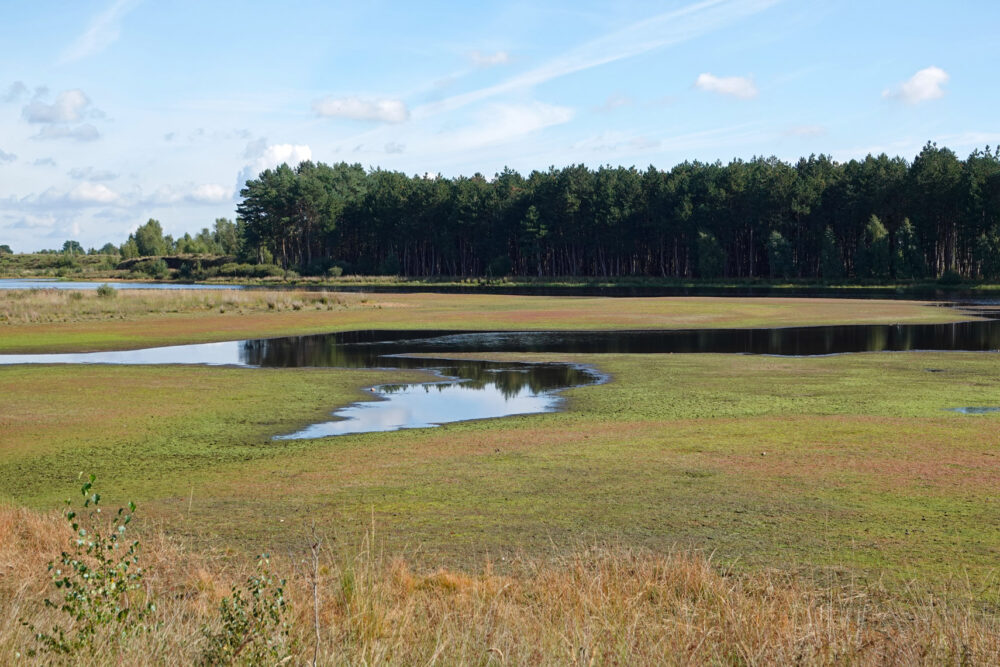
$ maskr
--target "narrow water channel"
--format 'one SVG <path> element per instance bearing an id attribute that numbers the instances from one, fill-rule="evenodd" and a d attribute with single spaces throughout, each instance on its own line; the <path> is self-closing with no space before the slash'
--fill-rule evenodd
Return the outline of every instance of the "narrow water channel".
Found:
<path id="1" fill-rule="evenodd" d="M 507 362 L 448 359 L 454 354 L 512 352 L 609 354 L 715 353 L 808 356 L 866 352 L 921 350 L 997 351 L 1000 347 L 1000 320 L 988 320 L 934 325 L 872 325 L 755 329 L 716 329 L 671 331 L 475 332 L 447 331 L 357 331 L 318 335 L 151 348 L 141 350 L 70 354 L 0 355 L 0 364 L 187 364 L 256 367 L 313 367 L 419 369 L 433 371 L 440 379 L 430 383 L 373 386 L 373 400 L 360 402 L 334 413 L 335 419 L 278 438 L 315 438 L 341 434 L 431 427 L 450 422 L 554 411 L 559 407 L 561 389 L 602 381 L 594 369 L 570 364 Z"/>

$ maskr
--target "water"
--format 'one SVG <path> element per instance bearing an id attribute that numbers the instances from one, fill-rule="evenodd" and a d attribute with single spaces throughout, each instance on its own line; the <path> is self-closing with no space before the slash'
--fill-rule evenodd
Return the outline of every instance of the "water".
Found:
<path id="1" fill-rule="evenodd" d="M 624 354 L 709 353 L 808 356 L 866 352 L 921 350 L 997 351 L 1000 347 L 1000 319 L 933 325 L 869 325 L 755 329 L 719 329 L 666 331 L 480 332 L 442 331 L 358 331 L 319 335 L 162 347 L 139 350 L 73 354 L 0 355 L 0 365 L 30 363 L 83 364 L 188 364 L 286 368 L 311 367 L 422 369 L 439 375 L 438 383 L 373 386 L 374 400 L 357 403 L 334 414 L 335 419 L 280 438 L 310 438 L 351 433 L 430 427 L 450 422 L 553 411 L 560 406 L 559 392 L 565 388 L 602 381 L 593 369 L 570 364 L 456 360 L 447 357 L 461 353 L 535 352 L 548 353 Z M 963 408 L 971 414 L 977 408 Z"/>
<path id="2" fill-rule="evenodd" d="M 52 289 L 86 291 L 95 290 L 103 283 L 99 282 L 68 281 L 37 279 L 23 280 L 19 279 L 0 279 L 0 290 Z M 124 282 L 104 281 L 109 285 L 117 289 L 173 290 L 208 289 L 244 289 L 239 285 L 219 285 L 137 282 Z"/>

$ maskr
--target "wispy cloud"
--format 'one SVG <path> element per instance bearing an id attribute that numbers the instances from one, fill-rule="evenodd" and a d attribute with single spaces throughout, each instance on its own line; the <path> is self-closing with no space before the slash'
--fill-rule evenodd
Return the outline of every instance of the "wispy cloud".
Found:
<path id="1" fill-rule="evenodd" d="M 400 123 L 406 121 L 409 116 L 409 112 L 404 102 L 397 99 L 381 99 L 371 100 L 354 97 L 345 98 L 327 98 L 313 102 L 313 110 L 320 117 L 338 117 L 356 120 L 364 120 L 391 123 Z"/>
<path id="2" fill-rule="evenodd" d="M 72 168 L 67 172 L 70 177 L 76 180 L 83 180 L 92 182 L 109 181 L 117 179 L 120 174 L 106 170 L 100 170 L 89 166 L 81 168 Z"/>
<path id="3" fill-rule="evenodd" d="M 816 137 L 825 135 L 827 132 L 827 128 L 822 125 L 796 125 L 787 128 L 784 133 L 789 136 L 804 137 Z"/>
<path id="4" fill-rule="evenodd" d="M 59 125 L 50 125 L 43 127 L 37 134 L 32 136 L 32 139 L 43 140 L 54 140 L 65 139 L 82 142 L 95 141 L 101 137 L 99 130 L 92 124 L 87 123 L 74 127 Z"/>
<path id="5" fill-rule="evenodd" d="M 446 150 L 465 151 L 502 144 L 549 127 L 569 122 L 576 114 L 572 108 L 535 102 L 530 104 L 499 104 L 489 105 L 483 109 L 474 123 L 466 127 L 438 134 L 433 138 L 434 144 Z"/>
<path id="6" fill-rule="evenodd" d="M 64 64 L 76 61 L 98 53 L 114 43 L 120 36 L 121 20 L 142 1 L 140 0 L 115 0 L 108 8 L 93 18 L 87 29 L 71 44 L 63 51 L 59 63 Z"/>
<path id="7" fill-rule="evenodd" d="M 577 47 L 541 65 L 494 85 L 424 105 L 414 110 L 414 118 L 453 110 L 512 91 L 530 88 L 560 77 L 636 56 L 689 40 L 760 12 L 782 1 L 780 0 L 705 0 L 636 23 Z"/>
<path id="8" fill-rule="evenodd" d="M 28 87 L 21 81 L 15 81 L 10 85 L 5 93 L 0 97 L 0 101 L 7 103 L 15 102 L 28 93 Z"/>

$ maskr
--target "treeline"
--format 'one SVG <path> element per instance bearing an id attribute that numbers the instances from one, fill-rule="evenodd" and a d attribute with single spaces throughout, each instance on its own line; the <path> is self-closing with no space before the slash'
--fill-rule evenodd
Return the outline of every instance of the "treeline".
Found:
<path id="1" fill-rule="evenodd" d="M 507 168 L 490 180 L 481 175 L 453 178 L 408 176 L 400 172 L 364 169 L 359 165 L 304 162 L 294 169 L 284 164 L 249 181 L 241 192 L 237 230 L 243 259 L 275 264 L 307 274 L 335 271 L 426 276 L 643 276 L 693 278 L 915 279 L 953 274 L 970 278 L 1000 278 L 1000 150 L 977 150 L 962 161 L 950 150 L 929 142 L 912 162 L 883 155 L 841 163 L 821 154 L 790 164 L 772 157 L 721 163 L 684 162 L 670 170 L 573 166 L 522 175 Z"/>

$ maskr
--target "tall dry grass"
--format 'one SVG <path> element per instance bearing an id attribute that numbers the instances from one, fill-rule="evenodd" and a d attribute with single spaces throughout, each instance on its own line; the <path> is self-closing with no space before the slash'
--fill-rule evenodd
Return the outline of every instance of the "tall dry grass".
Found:
<path id="1" fill-rule="evenodd" d="M 245 313 L 300 310 L 337 310 L 374 307 L 364 295 L 356 294 L 298 290 L 122 290 L 113 298 L 100 297 L 95 291 L 78 291 L 54 289 L 35 289 L 31 290 L 0 290 L 0 323 L 17 324 L 93 321 L 113 319 L 132 319 L 145 316 L 171 313 L 224 312 Z"/>
<path id="2" fill-rule="evenodd" d="M 997 664 L 1000 659 L 1000 621 L 968 600 L 954 605 L 942 600 L 902 599 L 862 588 L 818 589 L 782 573 L 726 574 L 698 553 L 655 554 L 622 547 L 588 548 L 556 560 L 523 557 L 497 571 L 488 563 L 477 572 L 413 572 L 403 559 L 371 550 L 370 540 L 351 553 L 320 544 L 314 563 L 303 536 L 303 552 L 276 559 L 274 569 L 287 575 L 292 636 L 298 644 L 290 664 L 309 664 L 315 656 L 320 664 L 789 664 Z M 217 603 L 253 571 L 250 559 L 231 555 L 188 552 L 160 531 L 142 536 L 147 584 L 158 605 L 159 630 L 127 640 L 116 652 L 110 643 L 91 654 L 74 657 L 75 664 L 191 664 L 198 660 L 206 645 L 200 627 L 217 623 Z M 0 663 L 32 662 L 23 656 L 34 640 L 19 618 L 45 628 L 62 619 L 41 601 L 52 593 L 44 566 L 66 545 L 69 535 L 62 517 L 13 508 L 0 508 Z"/>

